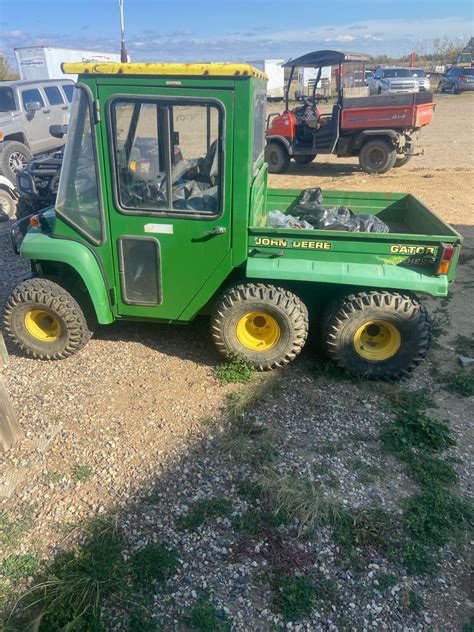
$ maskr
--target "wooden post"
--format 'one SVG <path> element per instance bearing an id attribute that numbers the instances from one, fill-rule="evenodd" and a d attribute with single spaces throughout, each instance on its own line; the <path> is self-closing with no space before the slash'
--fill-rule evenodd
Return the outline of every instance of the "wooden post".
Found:
<path id="1" fill-rule="evenodd" d="M 13 407 L 7 393 L 5 385 L 0 374 L 0 451 L 7 451 L 22 435 L 21 429 L 14 412 Z M 8 365 L 8 353 L 4 341 L 2 333 L 0 331 L 0 369 Z"/>

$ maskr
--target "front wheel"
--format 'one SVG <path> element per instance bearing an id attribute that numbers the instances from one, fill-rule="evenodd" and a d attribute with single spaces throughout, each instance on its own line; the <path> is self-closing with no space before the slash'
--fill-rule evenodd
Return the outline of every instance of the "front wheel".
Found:
<path id="1" fill-rule="evenodd" d="M 297 164 L 303 165 L 311 163 L 315 158 L 317 154 L 311 154 L 309 155 L 295 155 L 293 156 L 294 160 Z"/>
<path id="2" fill-rule="evenodd" d="M 91 334 L 83 311 L 72 295 L 55 282 L 44 278 L 34 278 L 23 282 L 13 290 L 4 308 L 4 325 L 7 333 L 21 350 L 36 358 L 50 360 L 63 359 L 80 350 L 89 341 Z"/>
<path id="3" fill-rule="evenodd" d="M 411 153 L 409 154 L 401 154 L 397 155 L 394 167 L 397 168 L 401 167 L 405 165 L 410 161 L 413 156 Z"/>
<path id="4" fill-rule="evenodd" d="M 359 161 L 360 165 L 365 172 L 371 174 L 382 174 L 388 172 L 395 164 L 397 158 L 396 149 L 390 141 L 382 138 L 370 140 L 365 142 L 360 151 L 359 156 Z"/>
<path id="5" fill-rule="evenodd" d="M 290 162 L 290 157 L 285 147 L 281 144 L 277 142 L 269 142 L 265 148 L 265 159 L 268 164 L 268 171 L 271 173 L 282 173 L 286 171 Z"/>
<path id="6" fill-rule="evenodd" d="M 28 161 L 32 159 L 32 153 L 26 145 L 17 141 L 7 141 L 4 145 L 1 157 L 1 168 L 3 173 L 11 182 L 16 183 L 16 175 L 26 167 Z"/>
<path id="7" fill-rule="evenodd" d="M 431 341 L 432 323 L 426 308 L 413 296 L 386 291 L 370 291 L 349 295 L 329 309 L 324 319 L 323 338 L 328 356 L 340 367 L 357 376 L 373 379 L 391 379 L 400 377 L 412 371 L 425 357 Z"/>
<path id="8" fill-rule="evenodd" d="M 451 93 L 452 95 L 456 95 L 458 92 L 456 84 L 453 84 L 451 87 Z"/>
<path id="9" fill-rule="evenodd" d="M 261 283 L 257 284 L 248 283 L 232 287 L 225 292 L 218 303 L 211 322 L 212 335 L 218 350 L 225 355 L 236 353 L 244 355 L 255 368 L 262 371 L 280 367 L 289 363 L 301 352 L 308 334 L 308 312 L 306 306 L 296 295 L 285 289 Z"/>

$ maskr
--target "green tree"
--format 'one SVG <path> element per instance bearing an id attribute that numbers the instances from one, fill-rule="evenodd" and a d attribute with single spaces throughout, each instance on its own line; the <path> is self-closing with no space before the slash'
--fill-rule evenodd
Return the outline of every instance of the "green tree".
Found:
<path id="1" fill-rule="evenodd" d="M 11 69 L 7 58 L 4 53 L 0 53 L 0 81 L 19 79 L 19 75 Z"/>

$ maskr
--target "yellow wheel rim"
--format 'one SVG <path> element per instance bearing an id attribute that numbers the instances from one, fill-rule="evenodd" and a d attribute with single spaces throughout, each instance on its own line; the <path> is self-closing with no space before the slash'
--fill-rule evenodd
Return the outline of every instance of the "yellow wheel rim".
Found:
<path id="1" fill-rule="evenodd" d="M 384 361 L 394 356 L 398 351 L 401 345 L 401 336 L 399 330 L 392 324 L 386 321 L 378 320 L 371 320 L 360 327 L 356 332 L 353 339 L 354 348 L 358 355 L 364 359 L 369 361 L 376 362 Z"/>
<path id="2" fill-rule="evenodd" d="M 61 334 L 61 326 L 60 322 L 51 312 L 40 309 L 31 309 L 25 316 L 24 322 L 27 330 L 30 335 L 37 340 L 50 343 L 58 340 Z"/>
<path id="3" fill-rule="evenodd" d="M 236 332 L 237 338 L 241 345 L 250 350 L 260 352 L 266 351 L 274 347 L 280 338 L 281 334 L 280 327 L 275 319 L 267 313 L 259 311 L 254 311 L 246 314 L 237 322 Z"/>

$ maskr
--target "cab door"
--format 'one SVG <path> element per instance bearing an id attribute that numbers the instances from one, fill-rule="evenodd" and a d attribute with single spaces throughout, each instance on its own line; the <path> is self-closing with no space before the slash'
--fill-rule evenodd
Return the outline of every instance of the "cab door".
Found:
<path id="1" fill-rule="evenodd" d="M 197 90 L 187 91 L 138 87 L 124 91 L 123 86 L 115 88 L 108 86 L 100 88 L 99 98 L 107 118 L 107 138 L 102 138 L 105 149 L 108 181 L 107 198 L 115 273 L 116 312 L 117 316 L 176 320 L 191 303 L 197 310 L 206 303 L 231 270 L 231 194 L 232 116 L 233 97 L 231 91 L 211 92 Z"/>

